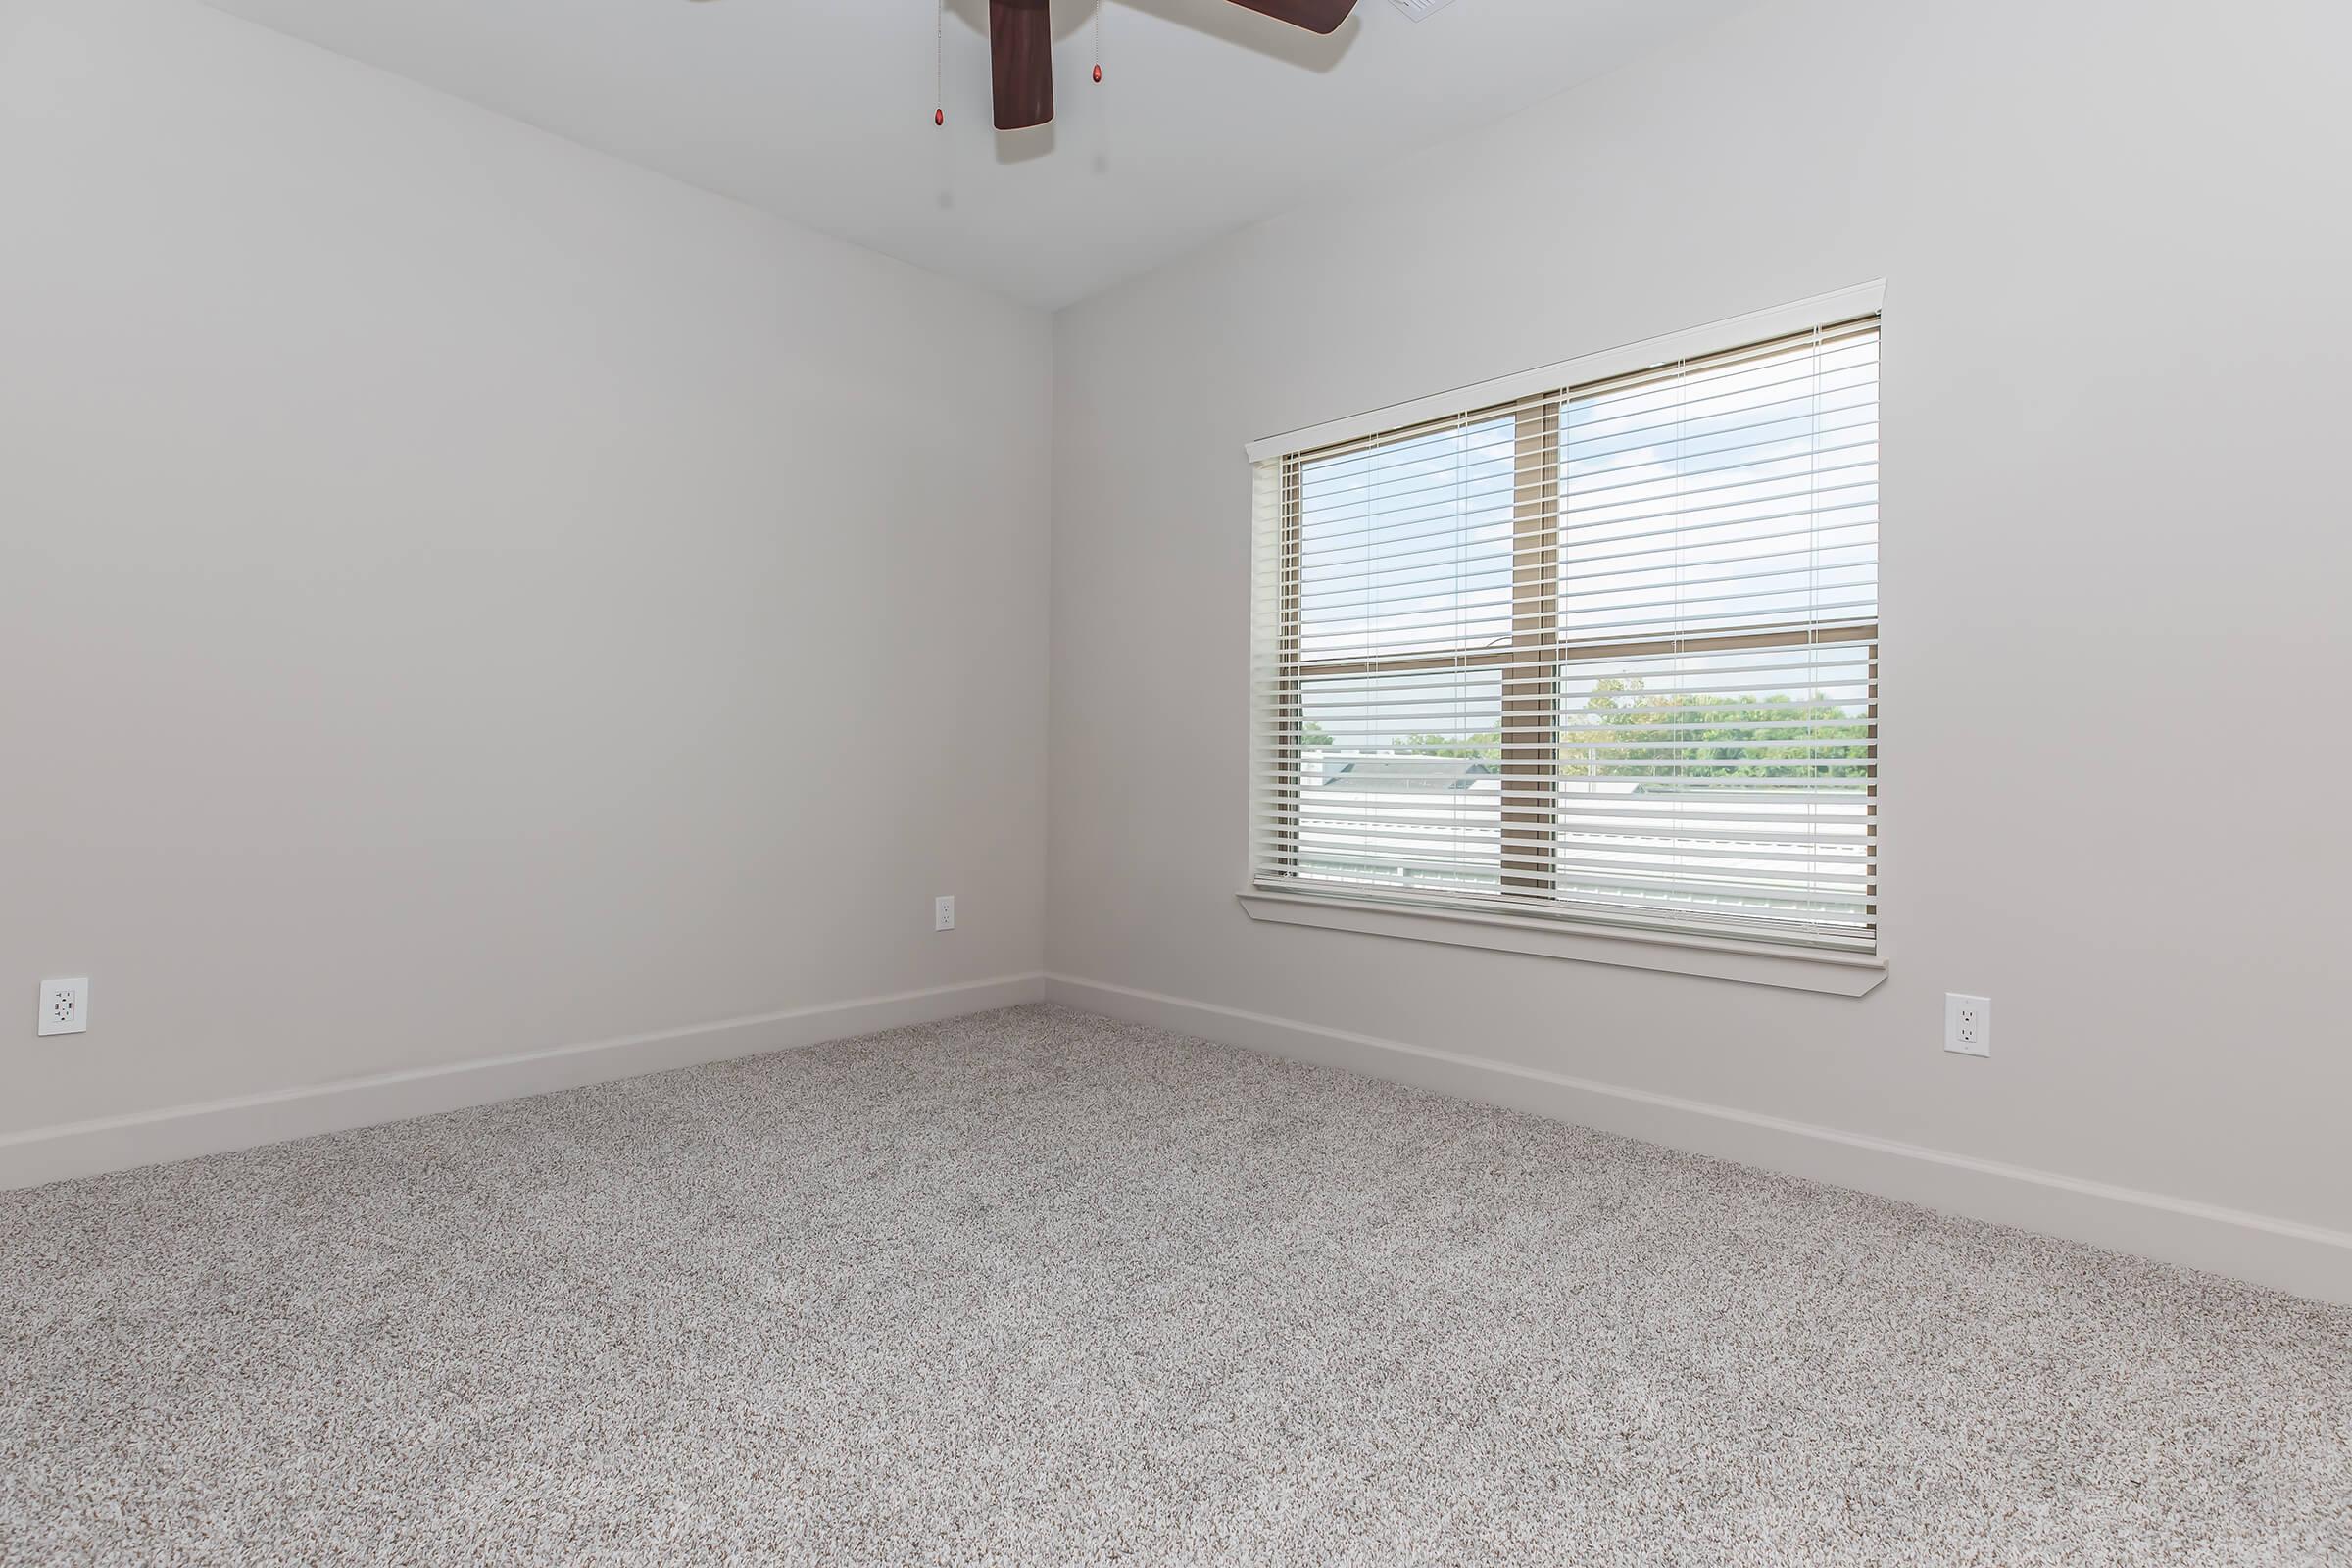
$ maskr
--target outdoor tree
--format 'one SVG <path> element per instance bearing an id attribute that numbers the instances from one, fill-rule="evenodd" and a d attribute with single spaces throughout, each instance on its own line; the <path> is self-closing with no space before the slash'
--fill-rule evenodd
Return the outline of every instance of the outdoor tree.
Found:
<path id="1" fill-rule="evenodd" d="M 1674 776 L 1689 778 L 1764 777 L 1863 778 L 1870 774 L 1869 723 L 1819 693 L 1809 697 L 1647 692 L 1642 679 L 1614 677 L 1598 681 L 1581 712 L 1562 725 L 1561 743 L 1564 777 L 1664 777 L 1660 764 L 1671 764 Z M 1829 767 L 1811 765 L 1825 760 L 1838 764 Z"/>
<path id="2" fill-rule="evenodd" d="M 1869 723 L 1825 696 L 1648 692 L 1641 677 L 1612 677 L 1598 681 L 1582 709 L 1564 716 L 1559 741 L 1562 777 L 1636 779 L 1755 777 L 1865 778 L 1870 772 Z M 1388 749 L 1396 754 L 1501 761 L 1502 733 L 1490 730 L 1457 735 L 1424 732 L 1393 738 Z"/>
<path id="3" fill-rule="evenodd" d="M 1457 759 L 1476 759 L 1499 762 L 1501 757 L 1499 731 L 1485 731 L 1463 736 L 1449 736 L 1432 733 L 1416 734 L 1393 739 L 1390 750 L 1396 753 Z"/>

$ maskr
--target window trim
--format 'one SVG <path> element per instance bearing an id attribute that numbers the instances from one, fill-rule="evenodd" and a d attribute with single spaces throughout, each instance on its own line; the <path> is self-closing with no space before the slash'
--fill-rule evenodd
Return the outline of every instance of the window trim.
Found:
<path id="1" fill-rule="evenodd" d="M 1695 327 L 1612 348 L 1247 442 L 1244 453 L 1250 464 L 1362 439 L 1424 422 L 1454 417 L 1468 411 L 1513 403 L 1574 386 L 1735 349 L 1770 338 L 1810 330 L 1826 322 L 1884 313 L 1885 280 L 1876 280 Z"/>
<path id="2" fill-rule="evenodd" d="M 1330 889 L 1268 889 L 1247 865 L 1238 901 L 1251 919 L 1521 953 L 1859 997 L 1886 977 L 1876 856 L 1866 898 L 1875 948 L 1859 952 L 1575 918 L 1550 909 L 1526 915 L 1382 900 Z M 1514 416 L 1518 448 L 1556 445 L 1559 404 L 1548 394 L 1864 316 L 1883 316 L 1883 279 L 1248 443 L 1245 450 L 1251 464 L 1283 459 L 1276 550 L 1282 562 L 1294 561 L 1300 542 L 1299 457 L 1413 425 L 1482 412 Z M 1546 491 L 1517 500 L 1514 518 L 1514 562 L 1525 562 L 1532 541 L 1535 571 L 1513 570 L 1511 648 L 1495 650 L 1494 663 L 1522 672 L 1505 680 L 1501 723 L 1514 728 L 1512 686 L 1543 685 L 1568 663 L 1588 662 L 1616 650 L 1564 638 L 1556 626 L 1558 504 Z M 1416 665 L 1461 668 L 1461 655 L 1412 655 L 1308 662 L 1299 658 L 1299 574 L 1284 570 L 1278 628 L 1280 735 L 1297 736 L 1309 675 L 1398 673 Z M 1541 799 L 1503 817 L 1501 886 L 1541 889 L 1552 879 L 1552 817 Z M 1747 628 L 1717 638 L 1727 647 L 1833 640 L 1868 644 L 1870 740 L 1876 757 L 1881 687 L 1879 623 L 1830 627 Z M 1869 790 L 1868 837 L 1879 840 L 1883 808 L 1875 766 Z M 1520 715 L 1539 724 L 1558 718 L 1550 700 L 1539 696 Z M 1292 791 L 1284 818 L 1295 835 L 1298 796 Z M 1297 741 L 1285 739 L 1278 758 L 1296 766 Z M 1548 764 L 1518 763 L 1550 774 Z"/>
<path id="3" fill-rule="evenodd" d="M 1888 977 L 1886 956 L 1744 942 L 1679 931 L 1652 930 L 1347 898 L 1342 896 L 1246 889 L 1235 898 L 1252 921 L 1318 928 L 1612 965 L 1850 997 L 1866 995 Z"/>

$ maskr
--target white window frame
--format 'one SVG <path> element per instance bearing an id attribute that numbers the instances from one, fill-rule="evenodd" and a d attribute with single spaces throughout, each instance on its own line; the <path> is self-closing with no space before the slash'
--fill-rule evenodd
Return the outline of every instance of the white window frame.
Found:
<path id="1" fill-rule="evenodd" d="M 1690 932 L 1624 927 L 1350 898 L 1344 891 L 1271 890 L 1256 886 L 1246 863 L 1239 903 L 1253 920 L 1534 955 L 1849 996 L 1863 996 L 1886 977 L 1884 923 L 1874 954 L 1822 951 Z M 1534 368 L 1500 378 L 1251 441 L 1244 451 L 1253 465 L 1627 374 L 1870 315 L 1883 315 L 1885 283 L 1878 281 Z M 1884 800 L 1874 788 L 1874 834 L 1883 818 Z M 1879 688 L 1874 655 L 1874 712 Z M 1251 766 L 1251 789 L 1258 788 L 1257 767 Z"/>

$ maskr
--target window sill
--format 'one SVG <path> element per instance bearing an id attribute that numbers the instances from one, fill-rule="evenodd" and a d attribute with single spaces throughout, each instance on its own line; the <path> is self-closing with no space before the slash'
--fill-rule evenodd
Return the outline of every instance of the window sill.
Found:
<path id="1" fill-rule="evenodd" d="M 1254 920 L 1509 952 L 1852 997 L 1863 996 L 1886 979 L 1885 959 L 1861 955 L 1807 951 L 1683 934 L 1624 931 L 1465 911 L 1423 909 L 1319 895 L 1247 891 L 1236 895 L 1245 911 Z"/>

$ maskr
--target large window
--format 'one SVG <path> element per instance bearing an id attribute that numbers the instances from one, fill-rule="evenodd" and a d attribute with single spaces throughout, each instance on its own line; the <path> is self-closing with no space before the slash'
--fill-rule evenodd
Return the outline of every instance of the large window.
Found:
<path id="1" fill-rule="evenodd" d="M 1874 951 L 1877 750 L 1878 323 L 1873 315 L 1268 459 L 1259 466 L 1251 878 L 1258 889 L 1866 952 Z"/>

